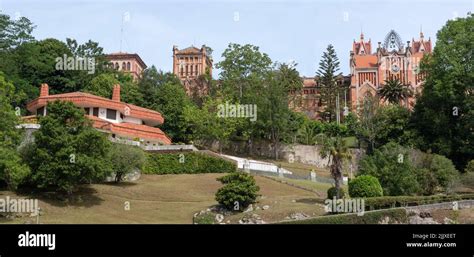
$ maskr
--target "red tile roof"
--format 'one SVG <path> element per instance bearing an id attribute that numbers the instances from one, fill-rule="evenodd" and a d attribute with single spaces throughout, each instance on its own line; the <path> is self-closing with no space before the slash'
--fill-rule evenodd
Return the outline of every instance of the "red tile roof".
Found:
<path id="1" fill-rule="evenodd" d="M 68 101 L 72 102 L 76 105 L 82 107 L 90 107 L 88 106 L 107 108 L 116 110 L 124 113 L 128 106 L 130 113 L 128 116 L 141 119 L 151 121 L 160 124 L 164 122 L 162 115 L 158 112 L 148 109 L 144 108 L 134 105 L 116 101 L 87 93 L 79 92 L 74 92 L 72 93 L 58 94 L 54 95 L 42 96 L 39 97 L 27 104 L 27 109 L 31 112 L 35 112 L 39 108 L 45 106 L 49 102 L 57 100 Z"/>
<path id="2" fill-rule="evenodd" d="M 99 118 L 91 115 L 85 115 L 93 121 L 93 125 L 95 128 L 105 130 L 118 135 L 134 138 L 141 138 L 145 140 L 159 140 L 166 144 L 171 144 L 171 140 L 161 129 L 144 125 L 129 123 L 113 123 Z"/>
<path id="3" fill-rule="evenodd" d="M 104 130 L 119 135 L 134 138 L 140 138 L 146 140 L 158 140 L 165 144 L 171 144 L 171 140 L 167 137 L 165 133 L 158 128 L 152 126 L 162 124 L 164 120 L 161 114 L 155 111 L 130 104 L 125 103 L 120 101 L 120 85 L 114 85 L 113 100 L 87 93 L 79 92 L 49 95 L 49 86 L 42 83 L 40 97 L 39 97 L 27 104 L 27 109 L 33 113 L 39 108 L 46 106 L 48 102 L 59 100 L 60 101 L 68 101 L 79 107 L 98 107 L 116 110 L 124 114 L 129 117 L 137 118 L 145 121 L 151 126 L 126 122 L 118 123 L 113 123 L 95 116 L 85 115 L 92 120 L 95 128 Z"/>
<path id="4" fill-rule="evenodd" d="M 356 55 L 354 56 L 356 67 L 361 68 L 368 68 L 377 67 L 377 56 L 375 55 Z"/>

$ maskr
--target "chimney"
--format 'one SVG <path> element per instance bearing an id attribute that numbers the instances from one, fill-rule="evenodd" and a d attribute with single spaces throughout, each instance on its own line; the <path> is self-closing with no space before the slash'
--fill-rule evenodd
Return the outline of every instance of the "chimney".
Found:
<path id="1" fill-rule="evenodd" d="M 118 84 L 114 85 L 113 90 L 112 100 L 115 101 L 120 102 L 120 86 L 121 85 Z"/>
<path id="2" fill-rule="evenodd" d="M 49 94 L 49 88 L 48 84 L 44 83 L 42 85 L 41 83 L 40 96 L 41 97 L 48 96 Z"/>

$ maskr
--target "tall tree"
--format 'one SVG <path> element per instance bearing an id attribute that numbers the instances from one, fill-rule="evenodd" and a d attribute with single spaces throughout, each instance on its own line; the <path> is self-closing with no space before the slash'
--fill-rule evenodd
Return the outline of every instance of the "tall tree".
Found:
<path id="1" fill-rule="evenodd" d="M 140 91 L 143 96 L 143 106 L 160 112 L 163 116 L 165 120 L 164 124 L 161 127 L 171 138 L 175 142 L 189 142 L 191 132 L 188 124 L 185 120 L 184 113 L 186 108 L 193 105 L 192 101 L 187 95 L 179 79 L 174 74 L 156 70 L 154 66 L 145 70 L 144 74 L 139 84 Z"/>
<path id="2" fill-rule="evenodd" d="M 10 104 L 12 96 L 14 98 L 14 88 L 12 83 L 5 80 L 2 73 L 0 71 L 0 152 L 0 180 L 5 182 L 10 189 L 15 189 L 29 174 L 29 167 L 23 163 L 19 155 L 16 150 L 20 142 L 21 138 L 20 130 L 16 128 L 19 122 L 18 118 L 15 111 Z"/>
<path id="3" fill-rule="evenodd" d="M 344 159 L 345 160 L 351 159 L 351 155 L 345 141 L 342 137 L 329 137 L 323 133 L 318 136 L 318 142 L 321 146 L 320 154 L 322 158 L 328 158 L 329 162 L 329 168 L 331 175 L 335 182 L 335 186 L 337 193 L 337 198 L 339 198 L 340 188 L 340 184 L 342 180 L 342 173 Z"/>
<path id="4" fill-rule="evenodd" d="M 316 74 L 319 78 L 322 105 L 325 106 L 323 118 L 324 117 L 330 122 L 335 120 L 336 116 L 336 112 L 341 110 L 336 110 L 336 102 L 337 97 L 342 95 L 341 89 L 337 83 L 337 76 L 342 73 L 338 73 L 340 63 L 334 48 L 330 43 L 325 51 L 319 64 L 319 68 Z"/>
<path id="5" fill-rule="evenodd" d="M 468 14 L 467 17 L 448 21 L 437 33 L 437 42 L 432 54 L 422 60 L 421 71 L 426 74 L 426 80 L 423 87 L 423 92 L 417 101 L 412 119 L 412 123 L 422 141 L 419 145 L 420 149 L 427 150 L 446 156 L 452 160 L 461 171 L 468 161 L 474 159 L 474 134 L 472 130 L 474 126 L 474 60 L 473 56 L 474 42 L 474 14 Z"/>
<path id="6" fill-rule="evenodd" d="M 84 111 L 76 107 L 70 102 L 64 102 L 56 101 L 47 104 L 48 115 L 40 119 L 40 129 L 34 133 L 35 139 L 32 152 L 29 161 L 32 172 L 32 182 L 39 188 L 46 189 L 50 189 L 71 194 L 80 184 L 98 181 L 105 178 L 111 171 L 107 156 L 110 143 L 103 134 L 92 127 L 90 122 L 84 115 Z"/>
<path id="7" fill-rule="evenodd" d="M 261 53 L 259 47 L 247 44 L 246 45 L 242 45 L 231 43 L 222 55 L 223 60 L 216 64 L 216 68 L 221 69 L 220 78 L 224 87 L 226 87 L 235 98 L 244 99 L 246 95 L 252 95 L 255 91 L 255 89 L 271 70 L 272 61 L 266 53 Z"/>

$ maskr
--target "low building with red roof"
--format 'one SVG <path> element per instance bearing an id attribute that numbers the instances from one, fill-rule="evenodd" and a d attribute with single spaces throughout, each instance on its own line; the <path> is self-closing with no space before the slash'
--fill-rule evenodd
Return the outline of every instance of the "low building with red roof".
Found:
<path id="1" fill-rule="evenodd" d="M 71 102 L 76 106 L 84 109 L 86 116 L 93 121 L 93 126 L 99 130 L 109 134 L 112 140 L 118 140 L 139 141 L 144 145 L 167 145 L 171 144 L 171 140 L 161 129 L 154 127 L 163 123 L 164 119 L 159 112 L 123 102 L 120 99 L 120 85 L 114 85 L 112 100 L 87 93 L 79 92 L 49 95 L 49 86 L 46 84 L 41 84 L 40 96 L 27 104 L 28 111 L 39 116 L 47 115 L 47 103 L 58 100 Z M 32 116 L 28 116 L 30 120 Z"/>

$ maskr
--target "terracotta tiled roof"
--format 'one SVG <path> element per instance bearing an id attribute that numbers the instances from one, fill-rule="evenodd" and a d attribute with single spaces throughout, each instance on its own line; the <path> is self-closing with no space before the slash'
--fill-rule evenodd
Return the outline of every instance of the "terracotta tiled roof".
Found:
<path id="1" fill-rule="evenodd" d="M 180 50 L 177 51 L 176 54 L 197 54 L 201 53 L 201 50 L 200 49 L 193 46 L 189 47 L 188 47 L 184 49 Z"/>
<path id="2" fill-rule="evenodd" d="M 424 52 L 430 53 L 432 49 L 431 48 L 431 42 L 429 41 L 413 41 L 412 44 L 413 48 L 415 53 L 420 52 L 420 49 L 422 42 L 424 46 Z"/>
<path id="3" fill-rule="evenodd" d="M 377 56 L 375 55 L 354 55 L 356 67 L 361 68 L 368 68 L 377 67 Z"/>
<path id="4" fill-rule="evenodd" d="M 159 140 L 165 144 L 171 144 L 171 141 L 161 129 L 144 125 L 137 124 L 131 123 L 112 123 L 94 116 L 86 115 L 89 119 L 93 121 L 93 125 L 95 128 L 111 132 L 120 136 L 124 136 L 134 138 L 141 138 L 145 140 Z"/>
<path id="5" fill-rule="evenodd" d="M 109 60 L 118 60 L 129 59 L 131 58 L 136 59 L 139 64 L 145 69 L 148 67 L 138 54 L 134 53 L 118 52 L 115 53 L 113 53 L 105 55 L 106 59 Z"/>
<path id="6" fill-rule="evenodd" d="M 73 102 L 76 106 L 85 107 L 89 106 L 107 108 L 116 110 L 120 112 L 124 113 L 128 107 L 130 112 L 127 116 L 147 120 L 161 124 L 165 121 L 162 116 L 159 112 L 129 104 L 122 102 L 115 101 L 102 97 L 93 95 L 88 93 L 78 92 L 74 92 L 72 93 L 58 94 L 54 95 L 42 96 L 38 98 L 27 104 L 27 109 L 31 112 L 35 112 L 39 108 L 45 106 L 47 102 L 58 100 L 67 101 Z"/>

